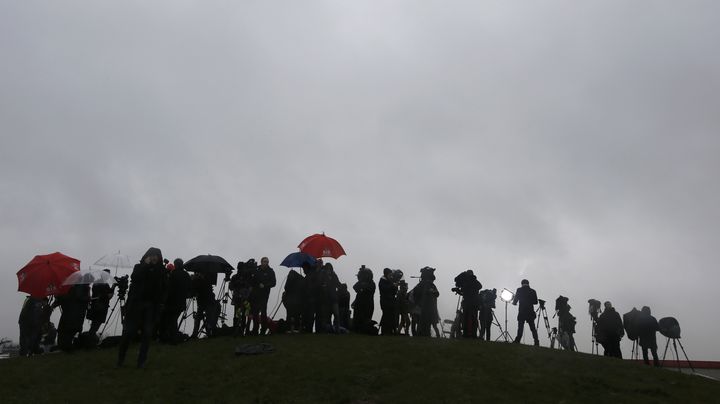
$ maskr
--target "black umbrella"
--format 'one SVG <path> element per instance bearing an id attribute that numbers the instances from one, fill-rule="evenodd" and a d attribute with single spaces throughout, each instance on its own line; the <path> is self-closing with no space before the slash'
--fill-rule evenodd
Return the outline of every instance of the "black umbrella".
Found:
<path id="1" fill-rule="evenodd" d="M 221 257 L 207 254 L 209 255 L 200 255 L 184 263 L 184 267 L 187 271 L 199 273 L 209 273 L 213 274 L 222 273 L 231 273 L 234 268 L 226 260 Z"/>
<path id="2" fill-rule="evenodd" d="M 200 255 L 188 261 L 184 264 L 184 268 L 189 272 L 202 273 L 206 279 L 216 286 L 217 284 L 217 273 L 224 273 L 228 278 L 234 268 L 226 260 L 221 257 L 207 254 L 209 255 Z"/>

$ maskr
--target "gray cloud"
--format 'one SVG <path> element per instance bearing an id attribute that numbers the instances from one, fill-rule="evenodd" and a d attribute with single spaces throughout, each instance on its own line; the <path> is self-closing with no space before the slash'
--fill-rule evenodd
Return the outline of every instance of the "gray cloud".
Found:
<path id="1" fill-rule="evenodd" d="M 648 303 L 659 316 L 676 315 L 683 325 L 687 348 L 693 358 L 720 359 L 711 336 L 720 330 L 707 324 L 714 290 L 720 222 L 718 184 L 720 57 L 715 50 L 717 5 L 712 2 L 553 2 L 511 5 L 506 2 L 402 2 L 273 4 L 208 2 L 107 3 L 81 2 L 0 4 L 0 140 L 0 252 L 5 260 L 0 313 L 0 334 L 14 336 L 22 295 L 16 292 L 15 272 L 36 254 L 59 250 L 82 259 L 84 267 L 104 254 L 120 249 L 136 258 L 151 244 L 173 257 L 217 252 L 232 261 L 267 255 L 277 264 L 307 234 L 324 231 L 340 240 L 350 254 L 336 262 L 343 281 L 352 282 L 358 265 L 401 267 L 410 275 L 426 264 L 439 267 L 442 316 L 451 317 L 455 302 L 449 291 L 454 274 L 473 267 L 485 286 L 514 288 L 526 276 L 546 300 L 567 294 L 580 321 L 577 339 L 582 350 L 590 351 L 585 301 L 591 297 L 612 300 L 622 312 Z"/>

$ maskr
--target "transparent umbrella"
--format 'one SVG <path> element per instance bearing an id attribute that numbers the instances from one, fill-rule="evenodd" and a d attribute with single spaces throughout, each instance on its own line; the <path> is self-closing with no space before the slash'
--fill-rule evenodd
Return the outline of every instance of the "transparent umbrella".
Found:
<path id="1" fill-rule="evenodd" d="M 120 268 L 132 269 L 134 265 L 133 264 L 128 255 L 122 254 L 118 249 L 118 253 L 114 253 L 108 254 L 102 257 L 93 264 L 95 266 L 100 266 L 108 268 L 114 268 L 114 274 L 112 275 L 117 275 L 117 270 Z"/>
<path id="2" fill-rule="evenodd" d="M 115 283 L 115 279 L 110 273 L 103 270 L 81 270 L 70 275 L 63 283 L 63 285 L 90 284 L 99 283 L 103 283 L 111 285 Z"/>

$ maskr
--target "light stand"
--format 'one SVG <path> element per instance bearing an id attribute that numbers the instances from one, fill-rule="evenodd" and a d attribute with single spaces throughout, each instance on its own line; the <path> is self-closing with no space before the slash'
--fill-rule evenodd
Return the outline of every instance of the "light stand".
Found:
<path id="1" fill-rule="evenodd" d="M 500 298 L 505 304 L 505 317 L 504 321 L 505 325 L 504 331 L 500 326 L 498 321 L 498 326 L 501 330 L 501 334 L 497 337 L 495 341 L 502 339 L 506 342 L 511 342 L 513 337 L 508 333 L 507 320 L 507 311 L 508 303 L 512 301 L 514 297 L 514 295 L 511 291 L 507 289 L 503 289 L 500 294 Z"/>

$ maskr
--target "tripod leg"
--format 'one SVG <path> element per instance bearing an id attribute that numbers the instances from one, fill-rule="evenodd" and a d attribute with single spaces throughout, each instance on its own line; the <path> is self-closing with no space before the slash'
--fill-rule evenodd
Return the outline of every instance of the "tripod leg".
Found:
<path id="1" fill-rule="evenodd" d="M 668 337 L 666 344 L 665 350 L 664 351 L 663 358 L 662 362 L 661 367 L 664 367 L 664 364 L 667 352 L 669 345 L 670 340 Z"/>
<path id="2" fill-rule="evenodd" d="M 687 362 L 693 373 L 695 373 L 694 366 L 693 368 L 692 364 L 689 359 L 681 342 L 680 339 L 677 339 L 677 341 L 680 345 L 682 351 L 685 357 Z"/>

